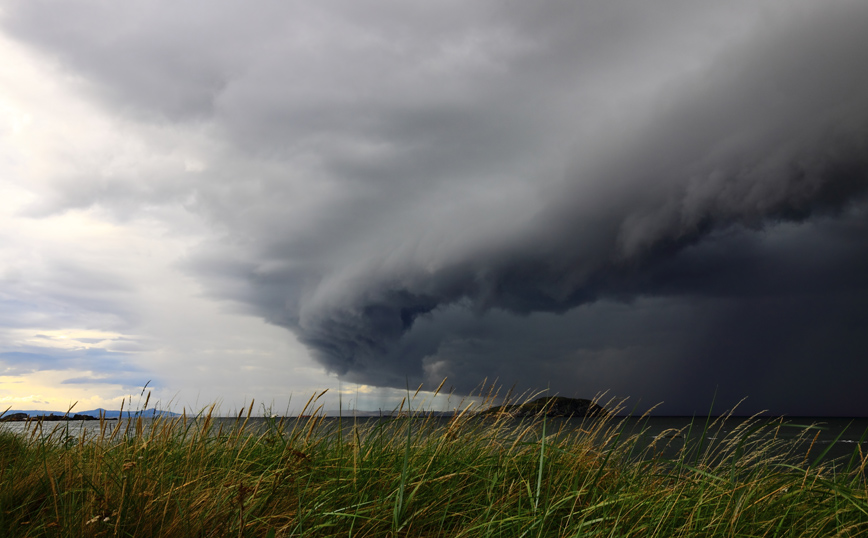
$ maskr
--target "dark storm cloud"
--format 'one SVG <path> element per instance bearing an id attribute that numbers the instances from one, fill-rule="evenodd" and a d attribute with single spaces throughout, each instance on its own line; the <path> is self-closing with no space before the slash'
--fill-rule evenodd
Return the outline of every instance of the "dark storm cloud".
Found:
<path id="1" fill-rule="evenodd" d="M 372 3 L 262 3 L 254 10 L 220 3 L 168 9 L 159 3 L 104 4 L 71 2 L 58 4 L 15 2 L 2 17 L 5 29 L 88 81 L 85 88 L 108 109 L 139 121 L 192 129 L 205 124 L 216 137 L 206 172 L 178 183 L 178 173 L 127 182 L 114 192 L 83 177 L 84 189 L 59 186 L 57 207 L 82 205 L 81 196 L 106 207 L 140 197 L 150 203 L 181 201 L 213 223 L 221 237 L 192 254 L 186 265 L 216 294 L 293 331 L 320 362 L 349 381 L 404 387 L 407 378 L 436 383 L 446 374 L 461 392 L 485 378 L 583 396 L 602 390 L 669 402 L 668 412 L 700 412 L 718 384 L 726 402 L 752 396 L 755 406 L 814 413 L 868 413 L 868 401 L 853 381 L 868 373 L 860 328 L 868 321 L 865 193 L 868 181 L 868 6 L 861 2 L 732 3 L 714 8 L 692 2 L 549 3 L 545 5 Z M 806 408 L 804 393 L 818 394 L 820 407 Z"/>
<path id="2" fill-rule="evenodd" d="M 561 312 L 606 298 L 629 300 L 636 296 L 672 293 L 682 286 L 698 297 L 711 295 L 732 272 L 717 276 L 712 251 L 706 261 L 680 257 L 686 248 L 734 227 L 774 239 L 779 230 L 769 226 L 782 221 L 802 222 L 818 215 L 835 214 L 849 204 L 860 203 L 868 182 L 868 58 L 858 53 L 868 45 L 864 8 L 778 28 L 726 53 L 697 74 L 677 81 L 655 104 L 655 109 L 614 133 L 603 130 L 588 152 L 581 149 L 563 185 L 553 187 L 552 198 L 508 244 L 455 259 L 434 271 L 416 270 L 378 278 L 360 291 L 348 286 L 339 291 L 343 300 L 314 299 L 300 322 L 302 340 L 313 346 L 330 367 L 363 380 L 380 378 L 389 371 L 421 376 L 421 359 L 437 352 L 438 338 L 426 343 L 405 337 L 417 316 L 454 303 L 480 311 L 498 309 L 516 313 Z M 813 285 L 798 273 L 813 265 L 810 251 L 802 250 L 791 267 L 776 259 L 774 250 L 745 254 L 750 245 L 725 244 L 716 246 L 727 249 L 722 262 L 744 255 L 761 257 L 753 266 L 734 264 L 745 282 L 735 287 L 745 306 L 752 303 L 753 294 L 784 293 L 796 301 L 801 288 Z M 745 340 L 729 352 L 745 357 L 745 349 L 767 348 L 766 357 L 784 356 L 800 367 L 809 357 L 772 342 L 781 338 L 783 327 L 803 327 L 815 312 L 859 309 L 860 301 L 822 297 L 805 303 L 805 316 L 773 323 L 765 330 L 746 331 L 746 324 L 736 324 L 729 333 Z M 847 250 L 815 277 L 828 280 L 842 271 L 855 291 L 864 286 L 864 263 L 841 270 Z M 838 328 L 849 343 L 846 363 L 856 362 L 865 342 L 850 336 L 851 323 Z M 787 302 L 757 308 L 757 319 L 767 319 Z M 817 339 L 812 350 L 832 349 L 834 337 Z M 856 236 L 847 246 L 855 253 L 865 252 L 865 242 Z M 377 366 L 388 356 L 394 358 L 384 373 Z M 768 275 L 759 270 L 764 263 L 778 267 Z M 695 280 L 683 282 L 680 272 L 694 272 Z M 705 355 L 711 364 L 725 364 L 724 359 Z M 799 349 L 798 338 L 789 339 L 792 348 Z"/>

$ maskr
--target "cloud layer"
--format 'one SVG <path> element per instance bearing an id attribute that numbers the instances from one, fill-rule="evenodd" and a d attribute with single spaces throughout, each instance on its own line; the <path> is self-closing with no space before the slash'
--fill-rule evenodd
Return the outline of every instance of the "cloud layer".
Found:
<path id="1" fill-rule="evenodd" d="M 29 45 L 75 80 L 81 93 L 128 125 L 131 140 L 100 156 L 77 153 L 66 177 L 47 178 L 44 196 L 29 208 L 34 217 L 94 206 L 120 220 L 149 211 L 171 229 L 182 221 L 155 208 L 176 207 L 205 221 L 211 237 L 187 254 L 183 265 L 214 295 L 293 332 L 319 362 L 348 381 L 395 387 L 448 377 L 460 393 L 486 378 L 586 397 L 600 390 L 669 403 L 668 413 L 701 411 L 717 386 L 730 404 L 747 395 L 752 407 L 807 414 L 868 412 L 868 399 L 855 380 L 867 374 L 863 328 L 868 320 L 868 205 L 868 5 L 839 1 L 817 8 L 808 3 L 740 2 L 710 8 L 692 3 L 576 2 L 506 7 L 504 3 L 259 3 L 254 9 L 220 1 L 171 7 L 158 3 L 31 2 L 11 2 L 1 18 L 4 32 Z"/>

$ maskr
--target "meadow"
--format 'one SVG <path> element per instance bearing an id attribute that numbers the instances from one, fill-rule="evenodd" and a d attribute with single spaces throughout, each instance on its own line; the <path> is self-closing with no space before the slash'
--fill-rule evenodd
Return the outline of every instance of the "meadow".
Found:
<path id="1" fill-rule="evenodd" d="M 263 429 L 250 427 L 253 403 L 227 427 L 216 425 L 213 406 L 194 417 L 155 419 L 146 428 L 140 416 L 117 424 L 102 420 L 97 434 L 70 435 L 64 425 L 45 426 L 33 422 L 26 435 L 0 430 L 0 537 L 168 536 L 173 537 L 400 537 L 628 537 L 730 536 L 773 537 L 868 536 L 867 458 L 858 443 L 849 458 L 830 462 L 811 444 L 815 431 L 805 426 L 797 444 L 778 435 L 786 423 L 748 420 L 725 434 L 714 417 L 698 419 L 685 428 L 649 437 L 607 418 L 586 419 L 579 428 L 563 432 L 549 418 L 478 417 L 472 404 L 450 421 L 414 415 L 412 405 L 401 404 L 405 417 L 363 422 L 322 418 L 312 397 L 304 420 L 269 419 Z"/>

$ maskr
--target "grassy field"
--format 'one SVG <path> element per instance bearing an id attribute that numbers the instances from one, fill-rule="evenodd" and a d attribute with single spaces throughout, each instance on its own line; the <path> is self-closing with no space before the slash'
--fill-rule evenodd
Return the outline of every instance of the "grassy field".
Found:
<path id="1" fill-rule="evenodd" d="M 780 425 L 747 424 L 708 445 L 718 423 L 704 419 L 683 430 L 650 439 L 639 432 L 620 431 L 615 420 L 589 419 L 579 431 L 555 432 L 547 420 L 480 419 L 469 412 L 451 421 L 415 418 L 373 421 L 367 430 L 315 416 L 290 428 L 277 420 L 262 432 L 246 425 L 253 404 L 228 431 L 217 430 L 207 410 L 194 419 L 155 420 L 148 429 L 136 419 L 112 430 L 105 422 L 98 436 L 69 437 L 61 425 L 50 434 L 17 435 L 0 432 L 0 537 L 175 536 L 179 537 L 398 536 L 536 537 L 623 536 L 648 537 L 707 536 L 797 537 L 816 536 L 868 536 L 868 491 L 865 478 L 866 455 L 859 453 L 837 466 L 800 455 L 798 459 L 775 435 Z M 678 441 L 676 456 L 662 457 L 666 444 Z M 811 429 L 805 429 L 805 443 L 811 442 Z"/>

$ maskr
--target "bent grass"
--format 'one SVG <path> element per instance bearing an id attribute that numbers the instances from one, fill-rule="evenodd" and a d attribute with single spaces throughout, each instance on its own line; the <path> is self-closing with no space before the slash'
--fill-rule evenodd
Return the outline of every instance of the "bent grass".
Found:
<path id="1" fill-rule="evenodd" d="M 25 436 L 0 431 L 0 537 L 175 536 L 179 537 L 402 536 L 413 537 L 756 536 L 777 537 L 868 536 L 868 491 L 865 478 L 866 456 L 858 449 L 845 467 L 802 459 L 776 436 L 785 423 L 753 420 L 724 435 L 721 419 L 704 421 L 698 434 L 691 428 L 649 438 L 646 430 L 627 431 L 617 419 L 587 419 L 579 429 L 558 429 L 555 421 L 476 417 L 470 405 L 454 420 L 415 417 L 354 423 L 345 432 L 341 421 L 330 420 L 313 411 L 308 419 L 269 421 L 263 431 L 249 425 L 253 403 L 231 428 L 214 427 L 213 406 L 194 418 L 154 419 L 147 428 L 138 416 L 109 428 L 101 423 L 99 436 L 71 438 L 64 428 Z M 810 443 L 813 429 L 804 428 L 805 443 Z M 305 409 L 315 410 L 317 398 L 313 396 Z"/>

